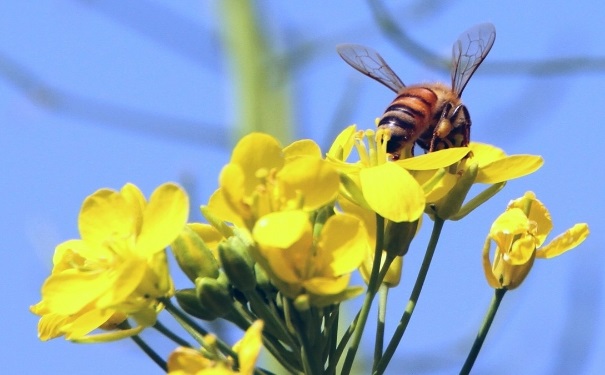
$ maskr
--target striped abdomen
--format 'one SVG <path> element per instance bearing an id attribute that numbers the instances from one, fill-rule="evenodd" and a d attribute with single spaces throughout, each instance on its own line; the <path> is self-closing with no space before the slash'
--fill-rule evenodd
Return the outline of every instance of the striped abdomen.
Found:
<path id="1" fill-rule="evenodd" d="M 387 128 L 391 130 L 391 138 L 387 146 L 387 152 L 392 153 L 396 153 L 409 144 L 413 144 L 431 125 L 434 121 L 433 114 L 438 101 L 438 96 L 431 88 L 420 86 L 412 86 L 401 90 L 396 98 L 386 110 L 378 125 L 379 128 Z"/>

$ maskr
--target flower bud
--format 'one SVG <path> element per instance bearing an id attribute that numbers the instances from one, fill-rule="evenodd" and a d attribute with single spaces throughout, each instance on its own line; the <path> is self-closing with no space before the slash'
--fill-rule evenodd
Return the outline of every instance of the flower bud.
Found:
<path id="1" fill-rule="evenodd" d="M 232 236 L 219 244 L 218 249 L 219 258 L 223 269 L 231 284 L 236 288 L 244 292 L 253 290 L 256 285 L 256 279 L 254 269 L 254 262 L 249 253 L 248 247 L 238 236 Z"/>
<path id="2" fill-rule="evenodd" d="M 180 267 L 190 280 L 193 281 L 200 277 L 205 277 L 216 278 L 219 274 L 219 265 L 211 251 L 206 245 L 200 236 L 190 228 L 186 226 L 178 237 L 171 245 L 173 253 Z"/>
<path id="3" fill-rule="evenodd" d="M 202 308 L 219 317 L 226 315 L 233 307 L 233 300 L 229 290 L 228 282 L 208 277 L 200 277 L 195 280 L 196 290 L 197 296 Z"/>
<path id="4" fill-rule="evenodd" d="M 442 219 L 446 220 L 458 213 L 470 189 L 475 181 L 479 169 L 477 164 L 471 164 L 464 172 L 462 176 L 458 180 L 453 188 L 448 193 L 445 197 L 435 204 L 435 214 Z"/>
<path id="5" fill-rule="evenodd" d="M 419 226 L 419 220 L 411 222 L 394 222 L 389 220 L 386 225 L 384 243 L 384 250 L 389 254 L 393 256 L 402 256 L 406 254 Z"/>
<path id="6" fill-rule="evenodd" d="M 177 290 L 175 294 L 178 303 L 181 308 L 188 314 L 203 320 L 212 321 L 218 317 L 210 311 L 206 309 L 201 305 L 196 292 L 195 288 L 185 289 Z"/>

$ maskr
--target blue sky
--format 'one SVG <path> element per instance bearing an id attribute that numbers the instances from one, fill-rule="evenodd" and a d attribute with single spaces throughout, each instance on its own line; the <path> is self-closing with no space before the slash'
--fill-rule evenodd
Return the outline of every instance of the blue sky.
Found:
<path id="1" fill-rule="evenodd" d="M 59 1 L 0 2 L 0 125 L 2 214 L 0 264 L 6 266 L 0 286 L 6 305 L 0 325 L 5 370 L 19 373 L 54 372 L 99 374 L 160 371 L 128 341 L 99 346 L 69 344 L 60 339 L 41 344 L 36 337 L 36 319 L 26 308 L 39 300 L 39 289 L 50 269 L 55 244 L 77 236 L 77 216 L 82 199 L 101 187 L 119 188 L 128 181 L 137 184 L 147 194 L 164 181 L 178 181 L 187 185 L 196 206 L 204 203 L 217 184 L 217 175 L 229 156 L 237 105 L 221 40 L 216 1 L 148 1 L 128 5 L 120 1 Z M 507 294 L 476 366 L 477 373 L 594 374 L 605 372 L 604 272 L 605 258 L 602 251 L 604 202 L 601 157 L 605 72 L 602 22 L 605 8 L 597 1 L 536 3 L 520 2 L 470 2 L 409 1 L 388 3 L 391 13 L 410 36 L 436 53 L 449 56 L 452 43 L 461 32 L 478 22 L 494 22 L 498 36 L 489 57 L 465 90 L 464 99 L 473 118 L 472 140 L 495 144 L 509 153 L 541 154 L 547 162 L 537 174 L 510 183 L 495 198 L 461 222 L 447 223 L 424 292 L 394 364 L 415 373 L 446 374 L 457 371 L 467 352 L 492 294 L 485 281 L 480 261 L 481 248 L 489 227 L 510 200 L 532 189 L 551 211 L 557 234 L 577 222 L 588 222 L 593 232 L 582 247 L 550 261 L 537 261 L 523 287 Z M 353 122 L 369 128 L 394 96 L 389 90 L 350 68 L 335 54 L 334 46 L 345 41 L 365 44 L 377 49 L 406 83 L 449 79 L 447 73 L 433 70 L 396 47 L 378 28 L 365 1 L 339 1 L 310 6 L 308 2 L 261 1 L 258 7 L 267 35 L 281 53 L 306 45 L 312 51 L 294 71 L 291 84 L 297 138 L 312 137 L 326 150 L 335 131 Z M 541 70 L 530 74 L 512 71 L 512 62 L 583 57 L 569 69 L 556 75 Z M 405 260 L 403 283 L 392 298 L 405 301 L 422 257 L 423 233 Z"/>

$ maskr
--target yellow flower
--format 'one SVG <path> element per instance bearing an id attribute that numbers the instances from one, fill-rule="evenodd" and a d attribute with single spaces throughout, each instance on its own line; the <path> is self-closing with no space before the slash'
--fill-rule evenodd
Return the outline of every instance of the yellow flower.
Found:
<path id="1" fill-rule="evenodd" d="M 550 214 L 544 205 L 535 196 L 532 192 L 527 192 L 524 196 L 511 202 L 504 213 L 499 216 L 493 224 L 483 250 L 483 267 L 489 285 L 495 288 L 513 289 L 519 286 L 528 274 L 533 264 L 535 258 L 550 258 L 561 254 L 577 246 L 585 240 L 589 233 L 589 229 L 586 223 L 577 224 L 563 233 L 547 244 L 543 246 L 544 241 L 553 227 Z M 491 240 L 496 244 L 493 262 L 490 261 L 490 254 Z"/>
<path id="2" fill-rule="evenodd" d="M 443 219 L 459 220 L 497 193 L 507 181 L 533 173 L 542 166 L 543 160 L 540 156 L 530 155 L 516 155 L 508 156 L 500 149 L 490 145 L 472 142 L 467 149 L 471 151 L 466 158 L 462 159 L 459 163 L 455 163 L 441 173 L 428 163 L 420 163 L 419 158 L 413 158 L 397 161 L 397 163 L 411 171 L 416 179 L 423 185 L 427 194 L 427 212 L 431 215 L 435 214 Z M 462 207 L 471 186 L 476 183 L 493 184 L 476 196 Z M 452 149 L 442 150 L 447 151 Z"/>
<path id="3" fill-rule="evenodd" d="M 305 140 L 296 142 L 282 150 L 277 140 L 267 134 L 253 133 L 242 138 L 235 147 L 230 162 L 222 170 L 219 180 L 220 187 L 211 198 L 208 207 L 213 214 L 242 228 L 252 229 L 257 219 L 271 212 L 295 209 L 314 210 L 333 201 L 337 195 L 339 183 L 338 173 L 330 164 L 321 159 L 319 147 L 311 141 Z"/>
<path id="4" fill-rule="evenodd" d="M 398 222 L 405 221 L 415 221 L 423 213 L 425 204 L 424 193 L 419 185 L 409 172 L 395 164 L 388 162 L 388 155 L 386 149 L 385 133 L 380 129 L 376 134 L 373 130 L 361 131 L 355 131 L 355 126 L 349 126 L 336 139 L 328 153 L 328 160 L 341 172 L 343 184 L 340 196 L 366 209 L 377 213 L 387 219 Z M 359 155 L 359 161 L 354 163 L 345 163 L 355 145 Z M 367 141 L 368 147 L 364 145 L 364 137 Z"/>
<path id="5" fill-rule="evenodd" d="M 468 148 L 453 148 L 408 159 L 413 162 L 389 162 L 389 156 L 386 152 L 386 145 L 389 135 L 383 130 L 356 131 L 354 126 L 350 126 L 338 135 L 328 153 L 327 159 L 341 172 L 343 185 L 341 192 L 341 196 L 357 205 L 374 212 L 389 220 L 396 222 L 415 221 L 421 216 L 425 208 L 427 193 L 415 177 L 407 169 L 431 170 L 430 175 L 435 174 L 435 169 L 450 166 L 463 158 L 469 152 Z M 354 146 L 358 152 L 360 161 L 352 163 L 346 163 Z M 367 149 L 364 143 L 364 138 L 367 142 Z"/>
<path id="6" fill-rule="evenodd" d="M 272 277 L 273 281 L 283 294 L 293 299 L 302 294 L 310 294 L 312 304 L 317 304 L 317 297 L 324 301 L 321 297 L 337 297 L 346 290 L 351 274 L 362 262 L 368 252 L 366 232 L 361 221 L 352 215 L 344 214 L 332 215 L 325 223 L 318 238 L 314 239 L 313 230 L 308 214 L 300 210 L 271 213 L 261 218 L 254 227 L 253 236 L 259 248 L 255 258 Z"/>
<path id="7" fill-rule="evenodd" d="M 156 299 L 172 296 L 173 288 L 166 262 L 165 247 L 176 238 L 185 225 L 188 214 L 188 198 L 185 192 L 175 184 L 168 183 L 156 188 L 148 203 L 136 185 L 127 184 L 119 191 L 101 189 L 85 199 L 78 220 L 81 239 L 66 241 L 57 247 L 53 260 L 53 271 L 42 287 L 42 301 L 31 307 L 32 312 L 41 316 L 39 327 L 39 338 L 45 340 L 65 335 L 67 339 L 80 341 L 117 339 L 140 332 L 143 328 L 154 324 L 157 313 L 162 307 Z M 98 328 L 113 328 L 130 316 L 140 325 L 129 330 L 88 337 L 89 333 Z"/>
<path id="8" fill-rule="evenodd" d="M 233 370 L 233 361 L 230 359 L 210 359 L 202 355 L 200 351 L 190 348 L 180 347 L 170 354 L 167 363 L 169 375 L 231 375 L 236 374 L 245 375 L 249 375 L 253 374 L 256 362 L 262 346 L 262 336 L 263 322 L 259 320 L 255 322 L 249 327 L 241 341 L 236 344 L 233 349 L 238 355 L 239 367 L 239 371 Z M 205 340 L 211 343 L 212 340 Z"/>

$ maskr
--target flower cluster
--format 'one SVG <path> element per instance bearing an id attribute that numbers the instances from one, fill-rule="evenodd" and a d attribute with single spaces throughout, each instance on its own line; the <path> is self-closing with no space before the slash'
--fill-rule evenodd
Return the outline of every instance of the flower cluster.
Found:
<path id="1" fill-rule="evenodd" d="M 54 265 L 51 275 L 42 286 L 42 300 L 30 309 L 41 317 L 38 330 L 40 339 L 45 340 L 65 335 L 68 340 L 83 341 L 90 339 L 87 335 L 97 328 L 109 329 L 114 328 L 131 316 L 138 323 L 138 327 L 113 333 L 96 339 L 115 339 L 138 333 L 145 327 L 153 325 L 162 306 L 158 299 L 173 295 L 173 287 L 167 266 L 165 247 L 171 243 L 181 231 L 188 218 L 188 197 L 180 187 L 174 184 L 165 184 L 157 188 L 148 202 L 136 186 L 127 183 L 120 191 L 102 189 L 87 197 L 82 206 L 78 223 L 81 239 L 66 241 L 57 247 L 53 260 Z"/>
<path id="2" fill-rule="evenodd" d="M 43 341 L 61 336 L 75 342 L 101 342 L 130 337 L 169 374 L 242 374 L 265 373 L 255 366 L 262 345 L 289 373 L 330 374 L 340 365 L 344 374 L 350 371 L 375 296 L 380 297 L 378 335 L 373 368 L 378 375 L 387 367 L 413 311 L 445 220 L 461 220 L 503 188 L 506 181 L 532 173 L 542 166 L 542 157 L 530 155 L 508 155 L 494 146 L 472 143 L 394 162 L 386 151 L 390 134 L 383 130 L 359 131 L 352 125 L 340 133 L 325 156 L 312 140 L 301 140 L 284 147 L 269 134 L 251 133 L 240 140 L 218 178 L 219 187 L 200 210 L 208 223 L 187 223 L 189 200 L 184 190 L 169 182 L 155 189 L 148 201 L 137 187 L 128 183 L 119 191 L 101 189 L 85 199 L 79 217 L 80 239 L 66 241 L 56 248 L 52 272 L 42 287 L 42 300 L 30 310 L 41 317 L 37 333 Z M 580 244 L 588 234 L 587 224 L 578 224 L 547 245 L 542 244 L 552 228 L 549 212 L 531 192 L 513 202 L 494 222 L 483 251 L 483 264 L 488 284 L 497 290 L 516 289 L 530 272 L 534 259 L 554 257 Z M 411 299 L 387 348 L 382 350 L 387 290 L 399 285 L 404 257 L 412 245 L 425 213 L 434 227 Z M 199 323 L 221 318 L 246 331 L 242 341 L 232 347 L 204 329 Z M 148 326 L 158 330 L 179 346 L 165 361 L 137 336 Z M 339 336 L 340 306 L 363 293 L 362 307 L 344 335 Z M 167 246 L 192 285 L 175 290 L 167 265 Z M 161 325 L 158 315 L 164 308 L 192 336 L 185 340 Z M 350 286 L 352 274 L 358 270 L 367 285 Z M 483 184 L 478 194 L 468 198 L 472 186 Z M 497 245 L 492 261 L 489 256 L 492 242 Z"/>

